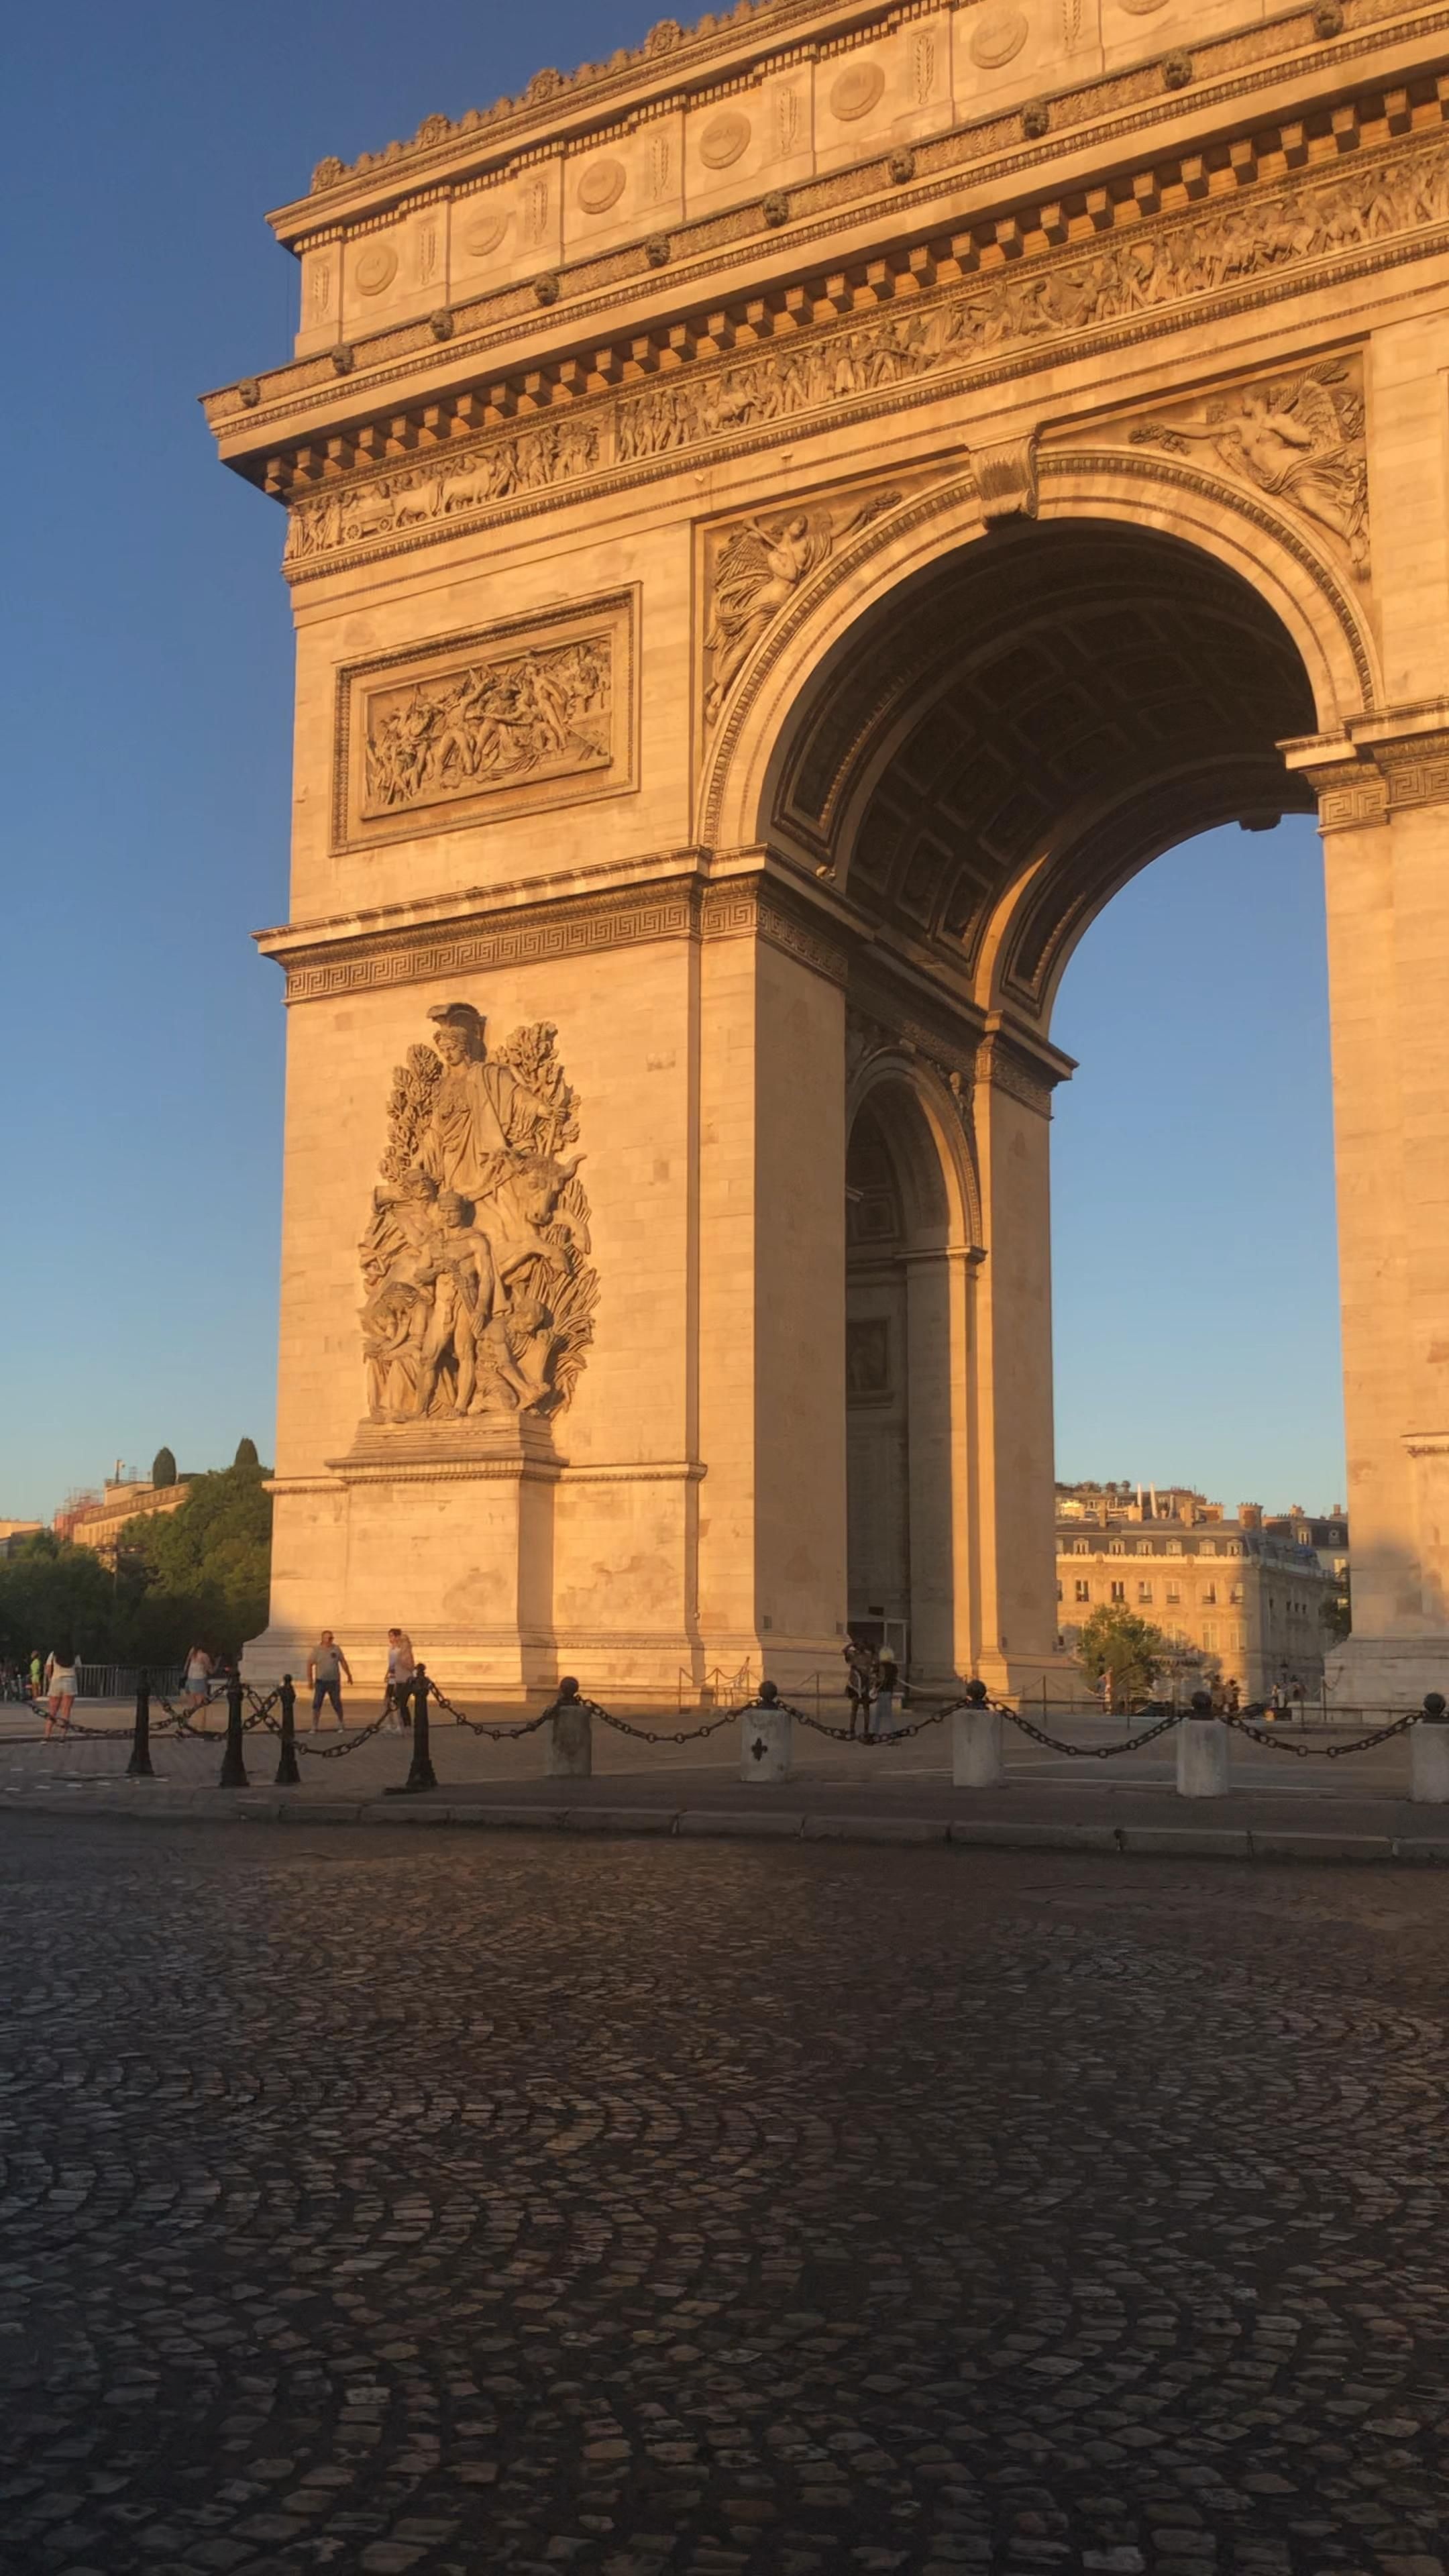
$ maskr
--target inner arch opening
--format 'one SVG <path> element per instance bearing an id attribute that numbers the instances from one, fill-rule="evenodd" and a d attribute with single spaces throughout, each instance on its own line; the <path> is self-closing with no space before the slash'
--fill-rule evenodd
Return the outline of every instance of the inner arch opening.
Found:
<path id="1" fill-rule="evenodd" d="M 1113 891 L 1166 848 L 1225 821 L 1265 826 L 1313 801 L 1276 746 L 1316 729 L 1314 697 L 1299 649 L 1267 600 L 1214 556 L 1153 529 L 1085 518 L 998 528 L 900 587 L 859 623 L 816 676 L 777 756 L 769 796 L 770 837 L 832 878 L 856 910 L 912 951 L 930 950 L 985 1004 L 1006 1004 L 1044 1027 L 1071 948 Z"/>
<path id="2" fill-rule="evenodd" d="M 861 1641 L 892 1648 L 903 1671 L 949 1675 L 953 1669 L 953 1441 L 961 1427 L 965 1363 L 953 1291 L 953 1262 L 961 1248 L 941 1153 L 919 1099 L 906 1078 L 886 1079 L 869 1092 L 850 1125 L 846 1169 L 846 1373 L 849 1626 Z"/>

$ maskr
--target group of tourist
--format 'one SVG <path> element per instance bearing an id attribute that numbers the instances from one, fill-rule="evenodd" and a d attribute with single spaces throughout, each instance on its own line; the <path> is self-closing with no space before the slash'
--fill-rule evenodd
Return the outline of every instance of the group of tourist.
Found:
<path id="1" fill-rule="evenodd" d="M 900 1686 L 899 1666 L 887 1643 L 877 1648 L 851 1636 L 844 1649 L 850 1736 L 875 1739 L 895 1734 L 895 1705 Z"/>

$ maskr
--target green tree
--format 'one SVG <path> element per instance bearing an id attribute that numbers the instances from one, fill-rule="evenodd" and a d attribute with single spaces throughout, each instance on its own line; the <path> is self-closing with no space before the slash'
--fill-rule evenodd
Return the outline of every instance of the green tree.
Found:
<path id="1" fill-rule="evenodd" d="M 18 1661 L 38 1647 L 43 1654 L 68 1642 L 84 1661 L 109 1661 L 127 1654 L 131 1625 L 143 1588 L 137 1575 L 110 1568 L 95 1551 L 58 1540 L 45 1531 L 30 1539 L 0 1565 L 0 1652 Z"/>
<path id="2" fill-rule="evenodd" d="M 244 1437 L 239 1441 L 235 1454 L 233 1464 L 237 1467 L 245 1467 L 256 1468 L 259 1464 L 259 1455 L 255 1443 L 248 1437 Z"/>
<path id="3" fill-rule="evenodd" d="M 1171 1649 L 1161 1631 L 1120 1604 L 1103 1604 L 1094 1609 L 1079 1634 L 1077 1653 L 1085 1677 L 1094 1688 L 1110 1673 L 1113 1700 L 1131 1702 L 1150 1696 L 1157 1671 L 1170 1659 Z"/>
<path id="4" fill-rule="evenodd" d="M 171 1448 L 163 1445 L 157 1452 L 153 1461 L 151 1479 L 154 1488 L 164 1488 L 174 1486 L 177 1481 L 177 1463 Z"/>
<path id="5" fill-rule="evenodd" d="M 125 1525 L 119 1536 L 119 1560 L 138 1577 L 142 1587 L 134 1618 L 134 1649 L 140 1656 L 173 1659 L 198 1640 L 231 1654 L 266 1624 L 270 1574 L 271 1498 L 265 1489 L 267 1472 L 260 1464 L 237 1463 L 230 1468 L 192 1478 L 187 1499 L 172 1513 L 140 1516 Z"/>

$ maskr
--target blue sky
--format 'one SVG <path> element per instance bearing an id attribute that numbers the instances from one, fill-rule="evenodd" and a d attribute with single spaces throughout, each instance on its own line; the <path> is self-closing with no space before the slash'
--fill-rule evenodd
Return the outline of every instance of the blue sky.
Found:
<path id="1" fill-rule="evenodd" d="M 0 1427 L 0 1513 L 47 1513 L 67 1490 L 169 1442 L 185 1465 L 222 1462 L 246 1432 L 268 1453 L 272 1422 L 282 1042 L 279 976 L 252 954 L 248 931 L 284 917 L 291 665 L 280 512 L 217 466 L 195 396 L 286 352 L 294 325 L 295 269 L 264 227 L 263 211 L 300 193 L 324 152 L 348 156 L 522 85 L 543 62 L 567 65 L 640 39 L 657 10 L 564 4 L 403 14 L 374 0 L 223 11 L 172 0 L 20 12 L 8 36 L 4 213 L 16 392 L 6 410 L 0 718 L 8 1075 L 3 1166 L 10 1257 L 0 1268 L 0 1337 L 10 1360 Z M 1064 987 L 1057 1035 L 1084 1063 L 1056 1128 L 1059 1399 L 1062 1470 L 1189 1477 L 1225 1493 L 1331 1500 L 1341 1483 L 1321 908 L 1314 837 L 1296 825 L 1271 839 L 1227 834 L 1149 870 L 1090 933 Z"/>

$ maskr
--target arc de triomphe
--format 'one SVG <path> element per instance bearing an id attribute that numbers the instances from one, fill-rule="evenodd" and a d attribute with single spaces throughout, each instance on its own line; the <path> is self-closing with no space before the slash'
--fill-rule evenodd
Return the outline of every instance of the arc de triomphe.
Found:
<path id="1" fill-rule="evenodd" d="M 1055 1663 L 1048 1215 L 1052 1000 L 1075 940 L 1136 869 L 1203 827 L 1317 809 L 1327 875 L 1355 1626 L 1339 1687 L 1364 1701 L 1412 1698 L 1449 1668 L 1449 452 L 1449 9 L 1355 0 L 1271 13 L 1246 0 L 749 0 L 688 30 L 664 20 L 643 45 L 316 175 L 273 225 L 301 262 L 301 327 L 291 359 L 206 398 L 222 458 L 285 505 L 298 663 L 292 920 L 263 936 L 291 1003 L 273 1624 L 250 1654 L 269 1673 L 329 1624 L 359 1653 L 400 1620 L 449 1682 L 505 1697 L 572 1667 L 605 1692 L 765 1664 L 785 1685 L 837 1663 L 847 1616 L 907 1621 L 914 1669 L 1030 1689 Z M 1185 963 L 1184 1027 L 1207 1024 Z"/>

